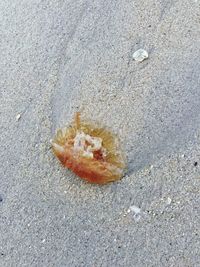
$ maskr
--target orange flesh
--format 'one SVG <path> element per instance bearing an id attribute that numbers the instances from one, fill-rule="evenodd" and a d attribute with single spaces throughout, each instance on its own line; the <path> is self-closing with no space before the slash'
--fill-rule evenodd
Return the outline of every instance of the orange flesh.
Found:
<path id="1" fill-rule="evenodd" d="M 116 138 L 108 131 L 102 128 L 98 128 L 80 121 L 80 114 L 76 113 L 75 122 L 70 128 L 58 131 L 56 136 L 52 143 L 54 152 L 63 165 L 72 170 L 76 174 L 80 177 L 92 183 L 103 184 L 120 179 L 122 176 L 125 165 L 124 160 L 120 152 L 116 146 Z M 75 150 L 75 138 L 77 138 L 77 135 L 83 136 L 83 140 L 85 137 L 84 143 L 81 149 L 85 149 L 83 153 L 82 150 Z M 90 148 L 92 152 L 90 152 L 85 156 L 84 152 L 88 150 Z M 102 140 L 102 144 L 99 149 L 99 140 Z M 97 148 L 95 150 L 95 143 L 97 139 Z M 93 142 L 94 144 L 90 143 Z"/>
<path id="2" fill-rule="evenodd" d="M 70 169 L 76 174 L 80 177 L 92 183 L 103 184 L 112 181 L 117 180 L 117 175 L 115 180 L 114 177 L 111 172 L 111 171 L 108 170 L 108 167 L 106 163 L 104 164 L 99 163 L 94 160 L 90 160 L 82 158 L 76 160 L 70 155 L 65 155 L 67 154 L 58 156 L 59 160 L 63 163 L 63 165 Z"/>

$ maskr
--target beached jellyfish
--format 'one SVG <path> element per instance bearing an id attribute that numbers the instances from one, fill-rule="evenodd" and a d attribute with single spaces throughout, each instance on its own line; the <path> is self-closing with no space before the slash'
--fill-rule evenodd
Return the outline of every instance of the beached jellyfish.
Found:
<path id="1" fill-rule="evenodd" d="M 122 153 L 119 147 L 119 143 L 115 135 L 106 129 L 81 120 L 79 111 L 78 113 L 76 113 L 74 122 L 70 126 L 58 130 L 56 135 L 52 142 L 52 146 L 54 153 L 63 165 L 71 170 L 80 177 L 92 183 L 103 184 L 117 180 L 118 180 L 122 177 L 125 166 L 125 161 Z"/>

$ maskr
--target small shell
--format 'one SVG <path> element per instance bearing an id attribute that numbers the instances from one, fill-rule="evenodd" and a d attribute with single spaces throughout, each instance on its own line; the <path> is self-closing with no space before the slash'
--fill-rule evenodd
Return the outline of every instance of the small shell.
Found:
<path id="1" fill-rule="evenodd" d="M 117 138 L 109 131 L 105 129 L 86 122 L 82 122 L 80 118 L 80 113 L 77 113 L 75 117 L 75 121 L 69 128 L 65 128 L 58 130 L 56 136 L 52 142 L 52 146 L 54 153 L 58 158 L 64 166 L 70 169 L 76 174 L 80 177 L 92 183 L 103 184 L 117 180 L 118 180 L 122 177 L 125 166 L 125 161 L 119 148 L 117 144 Z"/>
<path id="2" fill-rule="evenodd" d="M 143 49 L 141 49 L 137 50 L 135 53 L 134 51 L 133 58 L 134 60 L 140 62 L 141 62 L 146 59 L 148 58 L 148 52 L 147 51 Z"/>
<path id="3" fill-rule="evenodd" d="M 21 114 L 17 114 L 16 117 L 16 121 L 19 121 L 21 117 Z"/>

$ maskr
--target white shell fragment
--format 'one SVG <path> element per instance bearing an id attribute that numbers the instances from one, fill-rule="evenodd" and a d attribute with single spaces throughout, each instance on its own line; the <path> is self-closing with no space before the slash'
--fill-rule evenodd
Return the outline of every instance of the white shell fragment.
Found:
<path id="1" fill-rule="evenodd" d="M 142 210 L 138 207 L 134 205 L 129 208 L 129 209 L 135 213 L 136 214 L 140 213 L 141 211 Z"/>
<path id="2" fill-rule="evenodd" d="M 21 114 L 17 114 L 16 117 L 16 121 L 19 121 L 21 117 Z"/>
<path id="3" fill-rule="evenodd" d="M 134 205 L 132 206 L 130 206 L 129 210 L 128 208 L 128 213 L 130 213 L 132 211 L 134 215 L 133 216 L 134 219 L 137 223 L 141 218 L 141 209 L 138 207 Z"/>
<path id="4" fill-rule="evenodd" d="M 148 52 L 147 51 L 143 49 L 141 49 L 137 50 L 135 53 L 134 51 L 133 58 L 134 60 L 140 62 L 141 62 L 146 59 L 148 58 Z"/>
<path id="5" fill-rule="evenodd" d="M 172 200 L 169 196 L 166 201 L 166 204 L 169 205 L 171 204 Z"/>

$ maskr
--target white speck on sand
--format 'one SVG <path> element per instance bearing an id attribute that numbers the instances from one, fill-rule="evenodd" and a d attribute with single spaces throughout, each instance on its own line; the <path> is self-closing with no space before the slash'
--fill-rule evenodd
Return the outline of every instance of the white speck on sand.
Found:
<path id="1" fill-rule="evenodd" d="M 171 204 L 172 200 L 169 196 L 166 201 L 166 204 L 169 205 Z"/>
<path id="2" fill-rule="evenodd" d="M 140 213 L 141 211 L 142 210 L 138 207 L 134 205 L 130 207 L 131 208 L 129 209 L 135 213 Z"/>
<path id="3" fill-rule="evenodd" d="M 16 121 L 19 121 L 21 117 L 21 114 L 17 114 L 16 117 Z"/>
<path id="4" fill-rule="evenodd" d="M 138 222 L 141 218 L 141 209 L 138 207 L 134 205 L 132 207 L 131 205 L 127 212 L 129 211 L 130 214 L 131 210 L 134 214 L 133 217 L 136 222 Z"/>
<path id="5" fill-rule="evenodd" d="M 136 61 L 141 62 L 148 58 L 148 52 L 147 51 L 143 49 L 138 49 L 140 50 L 135 51 L 133 55 L 133 59 Z"/>

